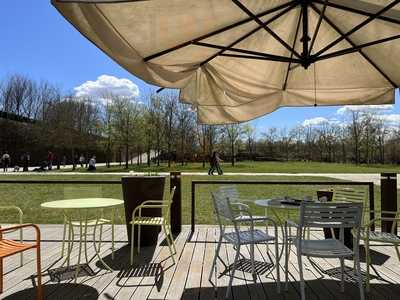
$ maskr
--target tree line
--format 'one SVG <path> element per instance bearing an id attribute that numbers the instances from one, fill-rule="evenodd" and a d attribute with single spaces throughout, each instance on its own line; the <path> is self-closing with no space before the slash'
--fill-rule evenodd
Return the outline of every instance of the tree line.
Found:
<path id="1" fill-rule="evenodd" d="M 0 117 L 0 152 L 7 151 L 17 160 L 24 153 L 30 153 L 33 163 L 38 163 L 46 157 L 47 151 L 51 150 L 59 163 L 66 156 L 68 163 L 76 164 L 79 155 L 90 156 L 95 154 L 99 161 L 106 162 L 109 167 L 111 161 L 116 161 L 128 168 L 134 157 L 138 157 L 136 163 L 141 164 L 143 154 L 157 153 L 152 161 L 148 160 L 147 164 L 166 162 L 169 166 L 173 163 L 185 164 L 192 161 L 202 162 L 205 167 L 213 151 L 218 151 L 223 159 L 234 165 L 236 160 L 252 160 L 287 161 L 295 160 L 350 163 L 400 163 L 399 145 L 400 131 L 398 127 L 384 121 L 380 114 L 373 110 L 349 110 L 340 122 L 323 121 L 313 125 L 308 124 L 285 128 L 268 127 L 261 132 L 250 123 L 223 125 L 205 125 L 197 123 L 195 110 L 191 106 L 181 103 L 176 92 L 148 93 L 136 98 L 130 98 L 117 95 L 109 91 L 95 97 L 77 97 L 72 93 L 63 94 L 58 87 L 46 81 L 39 82 L 22 75 L 15 74 L 4 78 L 0 83 L 0 110 L 3 114 L 19 116 L 31 122 L 18 121 Z"/>

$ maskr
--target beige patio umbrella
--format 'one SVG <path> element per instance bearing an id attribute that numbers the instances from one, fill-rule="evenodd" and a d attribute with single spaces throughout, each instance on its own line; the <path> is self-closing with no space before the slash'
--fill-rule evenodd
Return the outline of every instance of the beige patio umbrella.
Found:
<path id="1" fill-rule="evenodd" d="M 52 0 L 53 4 L 66 19 L 87 38 L 128 71 L 149 83 L 163 87 L 180 89 L 181 100 L 197 107 L 198 118 L 201 123 L 217 124 L 246 121 L 271 112 L 282 106 L 297 106 L 363 104 L 386 104 L 394 102 L 395 89 L 400 85 L 400 0 L 293 0 L 156 0 L 140 1 L 114 0 Z"/>

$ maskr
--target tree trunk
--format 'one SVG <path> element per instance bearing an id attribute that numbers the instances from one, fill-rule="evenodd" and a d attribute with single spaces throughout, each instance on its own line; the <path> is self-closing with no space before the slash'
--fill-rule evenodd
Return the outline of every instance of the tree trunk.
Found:
<path id="1" fill-rule="evenodd" d="M 232 141 L 231 146 L 231 165 L 234 166 L 235 164 L 235 157 L 234 148 L 234 144 Z"/>
<path id="2" fill-rule="evenodd" d="M 127 145 L 125 145 L 125 169 L 128 169 L 129 167 L 129 146 Z"/>

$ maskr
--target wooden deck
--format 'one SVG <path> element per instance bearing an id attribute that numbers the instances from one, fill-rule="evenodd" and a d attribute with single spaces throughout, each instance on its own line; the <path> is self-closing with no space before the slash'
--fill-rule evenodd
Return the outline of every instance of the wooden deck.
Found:
<path id="1" fill-rule="evenodd" d="M 47 269 L 53 269 L 61 264 L 60 255 L 62 231 L 62 225 L 42 225 L 42 261 L 46 299 L 199 299 L 223 299 L 229 277 L 229 275 L 218 275 L 225 270 L 220 262 L 213 274 L 214 287 L 208 280 L 218 233 L 218 228 L 214 226 L 198 226 L 193 235 L 189 237 L 189 227 L 184 226 L 184 231 L 176 238 L 177 254 L 177 264 L 172 265 L 167 246 L 143 248 L 141 254 L 135 260 L 141 263 L 133 268 L 129 268 L 129 249 L 126 242 L 125 226 L 117 226 L 115 259 L 111 261 L 110 248 L 110 230 L 105 233 L 106 242 L 102 247 L 102 257 L 115 271 L 109 272 L 96 261 L 90 264 L 96 275 L 79 277 L 76 284 L 73 280 L 51 282 Z M 242 270 L 238 271 L 233 282 L 232 299 L 299 299 L 298 278 L 298 270 L 296 256 L 292 252 L 290 267 L 290 282 L 288 291 L 277 295 L 275 281 L 275 270 L 268 275 L 270 258 L 268 258 L 265 244 L 256 247 L 256 258 L 258 262 L 258 283 L 253 283 L 251 274 L 246 272 L 246 259 L 244 262 Z M 329 259 L 314 259 L 317 268 L 312 266 L 311 262 L 305 259 L 305 274 L 307 299 L 359 299 L 358 288 L 354 283 L 350 282 L 345 285 L 345 293 L 341 293 L 339 281 L 335 277 L 339 261 Z M 372 246 L 373 252 L 373 261 L 380 278 L 371 281 L 371 292 L 366 296 L 370 299 L 400 299 L 400 265 L 395 254 L 394 248 L 384 245 Z M 34 299 L 34 289 L 32 285 L 32 279 L 35 272 L 35 253 L 26 252 L 24 265 L 20 268 L 18 255 L 4 260 L 5 271 L 4 292 L 0 299 Z M 221 255 L 227 263 L 232 263 L 234 252 L 231 246 L 224 244 Z M 322 232 L 315 231 L 311 234 L 316 238 L 322 238 Z M 281 263 L 281 278 L 284 279 L 283 264 L 283 257 Z M 72 262 L 76 261 L 77 253 L 75 248 Z M 352 267 L 352 261 L 345 261 L 348 268 Z M 242 253 L 248 258 L 248 249 Z M 91 246 L 88 254 L 93 255 L 93 250 Z M 160 234 L 160 242 L 164 246 L 163 238 Z M 26 239 L 33 238 L 27 232 Z M 362 269 L 366 268 L 363 262 Z M 272 251 L 270 256 L 274 258 Z"/>

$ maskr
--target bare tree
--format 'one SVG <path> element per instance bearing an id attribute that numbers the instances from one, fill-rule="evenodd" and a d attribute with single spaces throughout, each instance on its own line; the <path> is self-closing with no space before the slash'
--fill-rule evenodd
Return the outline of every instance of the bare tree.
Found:
<path id="1" fill-rule="evenodd" d="M 223 131 L 226 136 L 228 139 L 230 146 L 231 163 L 233 167 L 235 164 L 235 145 L 236 143 L 243 133 L 242 125 L 240 124 L 228 124 L 223 127 Z"/>

